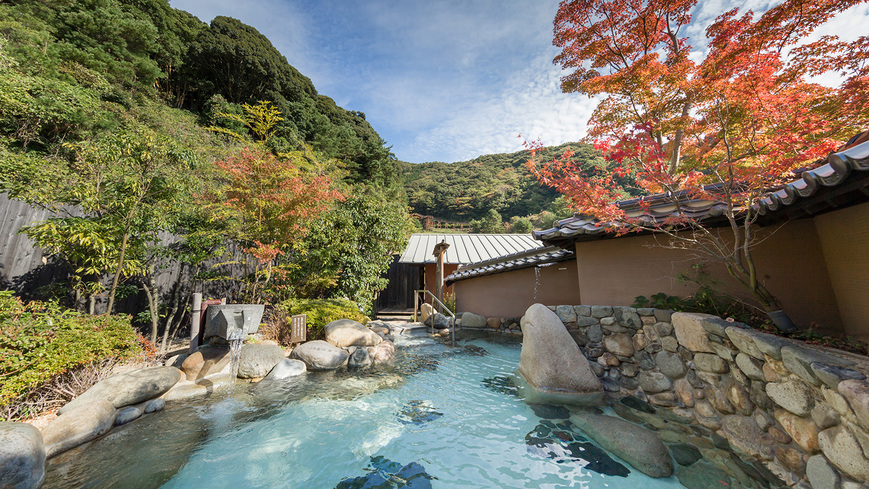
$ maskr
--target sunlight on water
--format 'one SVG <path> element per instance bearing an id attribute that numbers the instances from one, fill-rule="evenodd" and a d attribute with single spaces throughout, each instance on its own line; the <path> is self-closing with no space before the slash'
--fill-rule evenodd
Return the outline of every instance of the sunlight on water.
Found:
<path id="1" fill-rule="evenodd" d="M 492 341 L 466 340 L 452 348 L 426 338 L 398 338 L 399 353 L 394 368 L 364 373 L 334 372 L 310 373 L 301 380 L 275 384 L 237 385 L 230 391 L 199 402 L 179 403 L 113 431 L 109 436 L 51 460 L 45 488 L 227 488 L 479 488 L 682 488 L 676 478 L 650 479 L 602 451 L 570 428 L 567 409 L 552 406 L 540 416 L 518 397 L 510 379 L 518 364 L 520 344 L 500 336 Z"/>

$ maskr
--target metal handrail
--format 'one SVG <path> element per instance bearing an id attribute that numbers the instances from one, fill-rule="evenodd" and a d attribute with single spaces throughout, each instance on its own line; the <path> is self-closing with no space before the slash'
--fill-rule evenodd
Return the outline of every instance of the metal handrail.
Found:
<path id="1" fill-rule="evenodd" d="M 437 302 L 450 318 L 450 327 L 451 341 L 455 343 L 455 335 L 456 315 L 434 295 L 431 291 L 423 289 L 413 291 L 415 300 L 413 318 L 415 323 L 417 320 L 417 312 L 419 309 L 420 304 L 419 303 L 420 293 L 427 294 L 431 297 L 433 301 Z M 434 334 L 434 321 L 432 321 L 431 329 L 431 333 Z"/>

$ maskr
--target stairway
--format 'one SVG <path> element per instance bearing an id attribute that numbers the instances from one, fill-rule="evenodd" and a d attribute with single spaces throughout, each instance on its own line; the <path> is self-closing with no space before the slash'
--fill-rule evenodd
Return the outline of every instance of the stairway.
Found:
<path id="1" fill-rule="evenodd" d="M 413 311 L 411 310 L 386 309 L 377 312 L 376 319 L 383 321 L 404 321 L 409 323 L 413 321 Z"/>

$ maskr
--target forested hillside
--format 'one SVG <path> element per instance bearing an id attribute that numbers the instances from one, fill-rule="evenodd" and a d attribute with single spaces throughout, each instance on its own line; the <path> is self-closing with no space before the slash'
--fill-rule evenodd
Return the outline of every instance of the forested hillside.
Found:
<path id="1" fill-rule="evenodd" d="M 95 301 L 112 307 L 116 295 L 145 294 L 151 307 L 140 316 L 153 324 L 152 333 L 172 321 L 172 308 L 184 303 L 192 284 L 223 280 L 236 300 L 275 302 L 289 298 L 349 297 L 365 309 L 384 282 L 379 276 L 403 241 L 408 224 L 396 160 L 363 113 L 345 110 L 323 95 L 256 29 L 232 18 L 217 17 L 208 25 L 188 13 L 171 8 L 167 0 L 15 0 L 0 3 L 0 188 L 14 198 L 60 212 L 58 217 L 34 224 L 23 230 L 56 261 L 68 265 L 69 277 L 51 292 L 72 307 L 93 311 Z M 153 278 L 169 265 L 181 270 L 175 289 L 155 291 Z"/>
<path id="2" fill-rule="evenodd" d="M 525 163 L 531 156 L 531 152 L 526 150 L 513 153 L 485 155 L 466 162 L 446 163 L 438 162 L 418 164 L 401 163 L 402 177 L 409 204 L 415 213 L 432 216 L 449 221 L 489 221 L 516 222 L 517 218 L 530 218 L 536 227 L 549 226 L 553 219 L 566 217 L 572 214 L 565 202 L 554 189 L 541 185 L 526 168 Z M 573 151 L 572 159 L 580 161 L 589 172 L 604 171 L 607 165 L 601 154 L 588 144 L 569 143 L 536 152 L 534 159 L 547 161 L 568 151 Z M 635 193 L 625 184 L 625 196 Z M 499 230 L 490 226 L 486 230 L 493 231 Z"/>

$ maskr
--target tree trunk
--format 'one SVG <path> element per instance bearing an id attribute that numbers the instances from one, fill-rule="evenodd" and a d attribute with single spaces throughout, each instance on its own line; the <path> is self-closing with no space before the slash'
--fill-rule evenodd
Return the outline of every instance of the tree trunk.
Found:
<path id="1" fill-rule="evenodd" d="M 161 345 L 161 352 L 165 353 L 168 348 L 168 340 L 170 329 L 172 326 L 176 315 L 180 306 L 180 298 L 182 285 L 184 282 L 185 272 L 188 265 L 182 262 L 180 265 L 179 275 L 174 288 L 170 302 L 170 308 L 165 321 L 163 335 Z"/>
<path id="2" fill-rule="evenodd" d="M 149 313 L 151 321 L 151 330 L 150 339 L 151 343 L 156 344 L 159 325 L 159 313 L 156 293 L 157 293 L 153 270 L 140 280 L 142 280 L 141 286 L 146 295 L 148 303 Z"/>
<path id="3" fill-rule="evenodd" d="M 112 311 L 114 304 L 115 295 L 124 263 L 126 249 L 129 238 L 129 225 L 128 223 L 123 236 L 118 264 L 113 279 L 109 295 L 106 315 L 110 315 Z"/>

